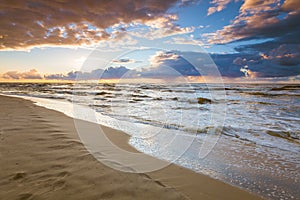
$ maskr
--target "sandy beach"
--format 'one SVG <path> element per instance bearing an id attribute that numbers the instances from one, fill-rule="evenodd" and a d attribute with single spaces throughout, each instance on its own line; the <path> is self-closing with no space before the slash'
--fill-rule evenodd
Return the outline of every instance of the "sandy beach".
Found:
<path id="1" fill-rule="evenodd" d="M 201 199 L 205 200 L 232 199 L 256 200 L 261 198 L 245 191 L 209 177 L 172 164 L 161 170 L 145 174 L 126 173 L 114 170 L 97 161 L 85 148 L 81 143 L 74 126 L 74 120 L 56 111 L 46 109 L 35 105 L 29 101 L 13 97 L 0 96 L 0 124 L 0 199 L 88 199 Z M 114 144 L 126 150 L 137 151 L 127 143 L 130 137 L 123 132 L 106 127 L 102 127 Z"/>

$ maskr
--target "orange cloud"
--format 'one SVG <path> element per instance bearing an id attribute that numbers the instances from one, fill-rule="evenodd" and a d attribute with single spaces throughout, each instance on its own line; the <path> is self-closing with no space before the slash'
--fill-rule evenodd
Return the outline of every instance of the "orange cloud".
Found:
<path id="1" fill-rule="evenodd" d="M 293 34 L 294 32 L 298 32 L 300 13 L 300 6 L 297 0 L 285 0 L 283 4 L 280 3 L 280 0 L 245 0 L 240 8 L 240 12 L 238 16 L 228 25 L 217 31 L 213 33 L 204 34 L 203 36 L 207 38 L 209 43 L 214 44 L 223 44 L 231 42 L 238 40 L 246 39 L 261 38 L 270 38 L 283 37 L 288 34 Z M 278 16 L 281 14 L 286 14 L 286 17 L 282 18 Z"/>
<path id="2" fill-rule="evenodd" d="M 253 13 L 258 13 L 262 11 L 269 11 L 274 9 L 274 6 L 280 5 L 280 0 L 245 0 L 244 4 L 241 6 L 240 11 L 244 12 L 242 13 L 249 12 L 255 14 Z"/>
<path id="3" fill-rule="evenodd" d="M 213 6 L 208 8 L 208 12 L 207 15 L 210 15 L 216 12 L 219 12 L 226 8 L 227 4 L 228 4 L 233 0 L 213 0 L 209 3 L 214 4 Z"/>
<path id="4" fill-rule="evenodd" d="M 151 66 L 156 67 L 163 63 L 164 61 L 169 60 L 175 60 L 179 59 L 179 55 L 175 54 L 176 53 L 169 52 L 157 51 L 156 54 L 150 57 L 149 60 Z"/>
<path id="5" fill-rule="evenodd" d="M 300 11 L 300 1 L 298 0 L 286 0 L 283 5 L 282 8 L 282 9 L 287 10 L 293 11 L 294 10 Z"/>
<path id="6" fill-rule="evenodd" d="M 43 78 L 38 72 L 36 69 L 31 69 L 31 70 L 26 72 L 10 71 L 3 74 L 0 76 L 4 79 L 11 79 L 15 80 L 28 79 L 43 79 Z"/>
<path id="7" fill-rule="evenodd" d="M 190 27 L 181 27 L 174 22 L 178 20 L 178 19 L 177 15 L 171 14 L 168 14 L 161 16 L 151 19 L 144 23 L 149 28 L 145 29 L 138 29 L 138 31 L 136 31 L 130 32 L 131 35 L 139 37 L 146 38 L 151 40 L 175 35 L 185 34 L 193 32 L 196 28 L 192 26 Z"/>
<path id="8" fill-rule="evenodd" d="M 26 49 L 34 47 L 47 45 L 52 46 L 66 46 L 70 45 L 75 46 L 95 44 L 96 43 L 110 38 L 110 33 L 107 33 L 105 29 L 120 23 L 128 24 L 133 22 L 140 23 L 146 23 L 163 17 L 168 9 L 178 1 L 174 0 L 154 1 L 142 0 L 138 1 L 128 0 L 115 0 L 105 1 L 91 0 L 87 1 L 59 0 L 30 0 L 28 1 L 6 1 L 1 3 L 0 8 L 0 50 L 19 49 Z"/>

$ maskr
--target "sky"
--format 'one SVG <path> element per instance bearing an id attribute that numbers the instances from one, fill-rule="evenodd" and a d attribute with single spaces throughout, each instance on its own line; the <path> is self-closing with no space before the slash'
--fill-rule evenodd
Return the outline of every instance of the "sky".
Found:
<path id="1" fill-rule="evenodd" d="M 173 77 L 186 76 L 191 77 L 204 76 L 214 79 L 255 81 L 259 80 L 278 81 L 299 81 L 300 77 L 300 0 L 166 0 L 162 1 L 156 0 L 113 0 L 109 1 L 85 0 L 80 1 L 66 0 L 27 0 L 21 1 L 13 0 L 0 2 L 0 81 L 23 80 L 72 80 L 80 77 L 81 79 L 114 78 L 127 77 L 132 78 L 144 77 L 148 78 L 169 76 Z"/>

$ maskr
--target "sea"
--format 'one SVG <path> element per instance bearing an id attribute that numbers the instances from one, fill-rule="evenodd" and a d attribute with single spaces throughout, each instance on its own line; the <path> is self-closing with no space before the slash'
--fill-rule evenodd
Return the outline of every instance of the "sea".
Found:
<path id="1" fill-rule="evenodd" d="M 286 199 L 300 199 L 299 183 L 300 179 L 300 85 L 294 84 L 205 84 L 195 83 L 191 84 L 141 83 L 82 83 L 0 83 L 0 94 L 28 99 L 34 101 L 37 105 L 56 110 L 74 118 L 89 120 L 90 116 L 75 110 L 77 104 L 92 109 L 97 123 L 123 131 L 131 136 L 128 143 L 140 151 L 158 158 L 172 162 L 178 165 L 209 176 L 261 196 L 267 199 L 279 200 Z M 193 142 L 187 143 L 179 141 L 173 142 L 165 135 L 182 135 L 193 138 Z"/>

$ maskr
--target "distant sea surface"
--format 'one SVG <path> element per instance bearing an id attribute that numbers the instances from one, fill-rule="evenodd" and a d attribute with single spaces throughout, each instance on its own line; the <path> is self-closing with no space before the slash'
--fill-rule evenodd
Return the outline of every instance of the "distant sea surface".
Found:
<path id="1" fill-rule="evenodd" d="M 173 162 L 179 165 L 210 176 L 236 186 L 240 187 L 269 199 L 300 199 L 299 181 L 300 175 L 300 85 L 234 84 L 228 84 L 224 86 L 200 84 L 176 84 L 171 85 L 163 84 L 74 84 L 0 83 L 0 93 L 6 95 L 14 95 L 35 101 L 38 105 L 57 110 L 75 118 L 72 105 L 77 104 L 89 107 L 96 111 L 98 123 L 124 131 L 133 136 L 130 140 L 131 145 L 143 152 L 165 160 L 172 158 L 172 150 L 168 154 L 159 152 L 161 148 L 158 141 L 146 141 L 133 135 L 138 131 L 151 127 L 151 131 L 179 133 L 196 136 L 195 140 L 183 155 Z M 212 151 L 204 158 L 199 158 L 199 150 L 204 142 L 208 141 L 206 137 L 210 129 L 217 129 L 221 131 L 221 135 Z M 214 127 L 213 116 L 223 117 L 224 124 Z"/>

